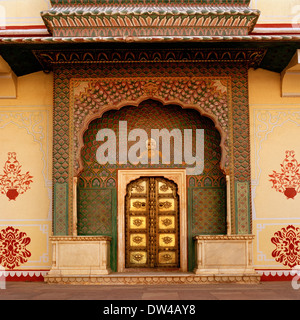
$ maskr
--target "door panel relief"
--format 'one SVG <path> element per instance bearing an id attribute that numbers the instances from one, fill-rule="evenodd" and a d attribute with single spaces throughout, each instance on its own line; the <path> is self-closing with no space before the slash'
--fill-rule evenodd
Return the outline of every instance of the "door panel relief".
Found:
<path id="1" fill-rule="evenodd" d="M 125 201 L 126 211 L 126 267 L 129 268 L 145 267 L 149 268 L 164 267 L 179 267 L 179 201 L 177 191 L 177 187 L 175 183 L 160 177 L 148 177 L 141 178 L 130 183 L 127 187 L 127 193 Z"/>

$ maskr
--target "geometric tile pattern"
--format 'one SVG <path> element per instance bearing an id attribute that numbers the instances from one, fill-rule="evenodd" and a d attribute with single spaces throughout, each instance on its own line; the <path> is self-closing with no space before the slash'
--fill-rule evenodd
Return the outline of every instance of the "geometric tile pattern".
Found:
<path id="1" fill-rule="evenodd" d="M 68 214 L 68 184 L 66 183 L 54 183 L 54 209 L 55 215 L 53 221 L 53 228 L 54 234 L 59 235 L 64 235 L 68 227 L 68 220 L 67 222 Z"/>
<path id="2" fill-rule="evenodd" d="M 69 88 L 69 84 L 68 80 L 66 76 L 63 72 L 58 71 L 54 73 L 55 92 L 54 109 L 54 139 L 53 143 L 54 177 L 54 181 L 61 183 L 68 181 L 69 158 L 69 154 L 68 150 L 69 146 L 69 98 L 67 94 Z"/>
<path id="3" fill-rule="evenodd" d="M 235 179 L 239 181 L 250 181 L 250 167 L 248 162 L 250 158 L 249 139 L 249 115 L 248 111 L 247 80 L 247 67 L 240 66 L 239 71 L 235 68 L 233 68 L 232 72 L 238 72 L 239 76 L 232 78 L 232 103 L 233 107 L 232 112 L 233 140 L 233 145 L 234 169 Z"/>
<path id="4" fill-rule="evenodd" d="M 97 189 L 85 188 L 83 189 L 79 189 L 78 196 L 78 209 L 79 213 L 78 226 L 78 235 L 111 235 L 112 231 L 112 189 Z"/>
<path id="5" fill-rule="evenodd" d="M 53 196 L 54 202 L 53 206 L 54 210 L 53 229 L 55 235 L 64 235 L 70 233 L 69 226 L 70 224 L 68 212 L 68 186 L 71 180 L 69 176 L 69 98 L 67 93 L 69 89 L 69 84 L 66 73 L 58 69 L 54 73 L 54 92 L 55 94 L 53 116 L 53 128 L 54 132 L 53 139 L 53 183 L 54 187 L 53 190 L 54 194 Z"/>
<path id="6" fill-rule="evenodd" d="M 247 182 L 236 182 L 236 199 L 237 221 L 238 219 L 237 232 L 239 234 L 244 234 L 248 232 L 249 234 L 249 229 L 248 222 L 249 218 L 247 213 L 249 212 L 250 203 L 249 200 L 250 199 L 249 194 L 249 183 Z"/>
<path id="7" fill-rule="evenodd" d="M 226 234 L 226 188 L 225 187 L 221 188 L 191 188 L 192 198 L 192 210 L 192 235 L 207 234 Z"/>

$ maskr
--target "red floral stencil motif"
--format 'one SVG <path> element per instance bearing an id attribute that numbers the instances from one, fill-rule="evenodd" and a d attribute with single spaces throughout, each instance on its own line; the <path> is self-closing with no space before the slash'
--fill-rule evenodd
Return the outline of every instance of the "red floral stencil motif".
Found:
<path id="1" fill-rule="evenodd" d="M 277 262 L 281 263 L 285 266 L 293 267 L 300 264 L 300 229 L 293 226 L 294 225 L 290 225 L 285 228 L 283 228 L 279 231 L 277 231 L 271 239 L 271 242 L 277 247 L 272 253 L 273 258 L 274 257 Z"/>
<path id="2" fill-rule="evenodd" d="M 3 267 L 8 269 L 12 269 L 19 266 L 27 261 L 27 260 L 31 255 L 30 251 L 26 250 L 26 246 L 30 243 L 31 239 L 27 236 L 25 232 L 21 232 L 17 229 L 15 229 L 11 226 L 7 227 L 8 228 L 0 230 L 0 263 Z"/>
<path id="3" fill-rule="evenodd" d="M 286 151 L 286 156 L 283 162 L 280 166 L 281 166 L 281 174 L 274 171 L 272 175 L 268 175 L 272 178 L 269 180 L 273 183 L 272 187 L 276 189 L 276 191 L 281 192 L 289 199 L 293 199 L 300 191 L 300 165 L 295 158 L 295 151 Z"/>
<path id="4" fill-rule="evenodd" d="M 5 195 L 11 200 L 16 200 L 17 195 L 25 193 L 30 188 L 30 184 L 34 181 L 32 179 L 33 177 L 29 175 L 29 172 L 26 172 L 26 174 L 21 174 L 21 166 L 16 158 L 16 152 L 8 152 L 8 159 L 5 163 L 4 168 L 4 174 L 0 176 L 0 192 Z"/>

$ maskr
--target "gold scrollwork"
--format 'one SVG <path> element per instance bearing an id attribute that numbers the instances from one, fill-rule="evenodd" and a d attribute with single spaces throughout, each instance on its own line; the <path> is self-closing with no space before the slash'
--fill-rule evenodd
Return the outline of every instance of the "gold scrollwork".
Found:
<path id="1" fill-rule="evenodd" d="M 161 190 L 159 191 L 166 192 L 168 190 L 168 186 L 166 184 L 162 184 L 159 189 Z"/>
<path id="2" fill-rule="evenodd" d="M 163 225 L 167 227 L 171 225 L 172 224 L 172 220 L 168 218 L 166 218 L 161 221 Z"/>
<path id="3" fill-rule="evenodd" d="M 140 253 L 135 253 L 137 254 L 132 254 L 133 259 L 138 262 L 140 262 L 144 256 L 144 255 Z"/>
<path id="4" fill-rule="evenodd" d="M 132 203 L 133 207 L 137 208 L 138 209 L 145 208 L 146 207 L 146 203 L 144 202 L 138 201 L 136 201 Z"/>
<path id="5" fill-rule="evenodd" d="M 134 219 L 132 223 L 136 226 L 138 227 L 142 225 L 143 224 L 143 220 L 138 218 L 136 219 Z"/>
<path id="6" fill-rule="evenodd" d="M 168 261 L 172 260 L 172 256 L 169 254 L 165 254 L 161 255 L 162 260 L 167 261 Z"/>
<path id="7" fill-rule="evenodd" d="M 139 236 L 135 236 L 133 239 L 134 242 L 138 244 L 139 244 L 143 241 L 143 237 Z"/>
<path id="8" fill-rule="evenodd" d="M 162 238 L 163 242 L 166 244 L 170 244 L 173 240 L 173 238 L 168 236 L 166 236 Z"/>
<path id="9" fill-rule="evenodd" d="M 165 202 L 159 202 L 159 208 L 164 209 L 168 209 L 172 207 L 172 203 L 168 201 L 163 201 Z"/>
<path id="10" fill-rule="evenodd" d="M 140 184 L 136 183 L 137 184 L 133 184 L 131 187 L 131 192 L 133 189 L 137 189 L 135 190 L 140 193 L 144 191 L 145 189 L 145 187 Z"/>

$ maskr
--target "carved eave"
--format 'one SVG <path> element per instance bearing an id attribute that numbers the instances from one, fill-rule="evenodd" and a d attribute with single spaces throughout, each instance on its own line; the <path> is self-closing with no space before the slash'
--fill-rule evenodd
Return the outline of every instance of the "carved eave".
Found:
<path id="1" fill-rule="evenodd" d="M 96 64 L 111 63 L 115 64 L 124 63 L 175 63 L 182 62 L 187 63 L 191 62 L 204 64 L 209 63 L 223 63 L 227 64 L 238 63 L 248 66 L 248 68 L 258 68 L 268 50 L 263 48 L 259 49 L 242 49 L 227 48 L 209 49 L 187 49 L 183 50 L 179 49 L 162 50 L 130 50 L 130 53 L 127 49 L 102 50 L 98 49 L 92 50 L 32 50 L 35 56 L 42 66 L 45 71 L 52 70 L 54 66 L 66 66 L 74 63 L 79 64 Z"/>
<path id="2" fill-rule="evenodd" d="M 197 3 L 192 5 L 172 3 L 168 5 L 163 4 L 131 5 L 106 5 L 100 4 L 90 5 L 56 5 L 49 10 L 41 13 L 44 22 L 49 32 L 55 37 L 84 37 L 137 38 L 178 36 L 183 37 L 216 36 L 246 36 L 252 31 L 259 17 L 260 13 L 258 10 L 250 9 L 246 6 L 205 6 Z"/>

